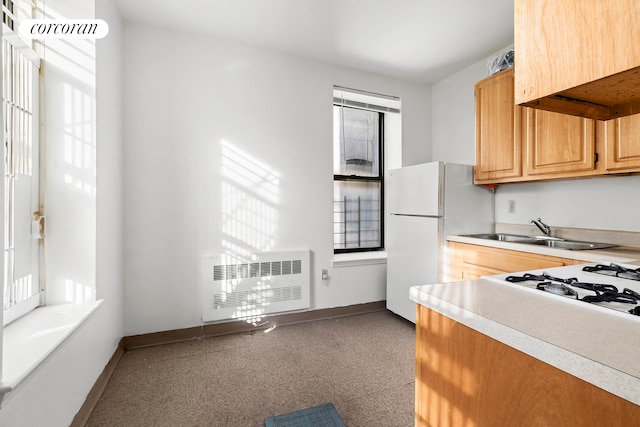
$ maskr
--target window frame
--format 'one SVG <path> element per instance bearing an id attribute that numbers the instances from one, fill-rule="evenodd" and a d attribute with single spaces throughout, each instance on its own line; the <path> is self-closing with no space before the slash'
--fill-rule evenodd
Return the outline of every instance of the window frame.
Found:
<path id="1" fill-rule="evenodd" d="M 35 308 L 45 305 L 45 292 L 43 262 L 43 244 L 42 237 L 36 239 L 33 235 L 33 221 L 42 224 L 40 214 L 42 207 L 42 160 L 32 164 L 33 156 L 41 157 L 40 134 L 40 103 L 41 89 L 40 82 L 41 60 L 40 54 L 35 50 L 33 41 L 23 39 L 14 29 L 24 20 L 29 18 L 34 14 L 36 6 L 34 2 L 22 0 L 3 0 L 3 45 L 2 76 L 3 94 L 3 140 L 5 144 L 5 163 L 3 167 L 4 172 L 3 235 L 4 250 L 2 322 L 3 327 L 28 314 Z M 32 246 L 30 250 L 30 262 L 38 272 L 35 278 L 24 281 L 15 279 L 15 263 L 16 242 L 13 230 L 18 215 L 24 223 L 24 215 L 19 215 L 14 211 L 17 205 L 13 197 L 15 193 L 13 188 L 18 175 L 26 175 L 37 182 L 36 186 L 31 188 L 31 210 L 36 208 L 30 224 Z M 14 132 L 6 133 L 9 110 L 19 125 Z M 15 80 L 7 80 L 6 72 L 10 72 Z M 19 153 L 18 163 L 14 155 L 14 151 Z M 15 86 L 18 81 L 16 88 L 8 87 L 10 81 Z M 11 64 L 4 61 L 11 56 Z M 11 94 L 3 92 L 8 89 Z"/>
<path id="2" fill-rule="evenodd" d="M 3 14 L 2 21 L 3 19 L 3 24 L 7 25 L 11 30 L 14 30 L 15 20 L 15 4 L 14 0 L 3 0 L 2 6 Z"/>
<path id="3" fill-rule="evenodd" d="M 335 229 L 333 234 L 334 238 L 333 249 L 335 254 L 355 253 L 364 252 L 383 251 L 385 242 L 384 199 L 384 172 L 385 168 L 384 143 L 384 131 L 385 113 L 375 109 L 363 108 L 334 101 L 332 107 L 350 108 L 373 112 L 378 114 L 378 176 L 362 176 L 353 174 L 349 175 L 339 174 L 333 174 L 333 183 L 340 182 L 374 182 L 379 183 L 379 213 L 379 219 L 380 225 L 379 229 L 380 243 L 378 246 L 367 247 L 339 248 L 335 248 Z M 333 202 L 334 208 L 333 212 L 336 213 L 335 207 L 336 201 L 334 192 L 334 198 Z M 334 151 L 333 158 L 335 162 L 336 153 Z M 337 124 L 333 123 L 334 127 Z"/>

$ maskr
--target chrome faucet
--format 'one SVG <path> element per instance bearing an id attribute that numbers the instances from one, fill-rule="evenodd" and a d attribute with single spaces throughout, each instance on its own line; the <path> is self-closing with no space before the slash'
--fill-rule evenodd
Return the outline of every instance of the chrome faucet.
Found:
<path id="1" fill-rule="evenodd" d="M 532 219 L 531 218 L 530 223 L 534 224 L 545 236 L 550 236 L 551 231 L 549 226 L 542 222 L 541 218 L 536 219 Z"/>

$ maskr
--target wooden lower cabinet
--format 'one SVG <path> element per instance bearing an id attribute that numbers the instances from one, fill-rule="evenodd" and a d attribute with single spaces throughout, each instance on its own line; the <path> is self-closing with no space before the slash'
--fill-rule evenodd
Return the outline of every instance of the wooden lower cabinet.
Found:
<path id="1" fill-rule="evenodd" d="M 448 276 L 450 281 L 461 280 L 472 280 L 483 276 L 514 272 L 579 264 L 589 262 L 577 260 L 503 249 L 457 242 L 449 242 L 449 258 L 450 262 Z"/>
<path id="2" fill-rule="evenodd" d="M 425 427 L 465 426 L 469 427 L 536 426 L 572 427 L 577 426 L 623 426 L 638 425 L 640 418 L 640 407 L 534 358 L 425 307 L 417 304 L 416 341 L 415 426 Z"/>

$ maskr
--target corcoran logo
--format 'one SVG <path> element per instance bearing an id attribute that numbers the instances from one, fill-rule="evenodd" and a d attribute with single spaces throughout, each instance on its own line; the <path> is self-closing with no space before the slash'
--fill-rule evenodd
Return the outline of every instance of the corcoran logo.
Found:
<path id="1" fill-rule="evenodd" d="M 64 39 L 100 39 L 105 37 L 109 30 L 107 22 L 100 19 L 30 19 L 22 22 L 19 27 L 19 33 L 23 38 L 30 39 L 49 39 L 53 38 Z"/>

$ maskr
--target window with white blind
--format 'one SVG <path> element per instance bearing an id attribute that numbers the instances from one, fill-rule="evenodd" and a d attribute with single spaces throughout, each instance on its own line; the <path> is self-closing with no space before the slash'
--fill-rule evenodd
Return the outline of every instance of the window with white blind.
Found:
<path id="1" fill-rule="evenodd" d="M 2 81 L 4 154 L 4 238 L 3 323 L 7 324 L 41 304 L 40 262 L 41 240 L 38 228 L 40 224 L 38 115 L 39 57 L 30 44 L 22 40 L 12 29 L 17 28 L 19 16 L 25 16 L 32 3 L 28 1 L 3 0 Z"/>
<path id="2" fill-rule="evenodd" d="M 334 87 L 333 104 L 334 141 L 333 145 L 334 173 L 334 198 L 333 205 L 334 227 L 333 233 L 334 253 L 356 252 L 382 250 L 384 245 L 384 160 L 385 120 L 388 114 L 400 114 L 398 98 L 368 93 L 351 89 Z"/>

